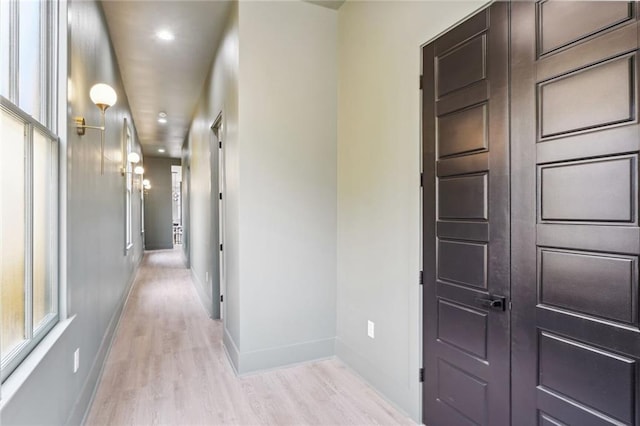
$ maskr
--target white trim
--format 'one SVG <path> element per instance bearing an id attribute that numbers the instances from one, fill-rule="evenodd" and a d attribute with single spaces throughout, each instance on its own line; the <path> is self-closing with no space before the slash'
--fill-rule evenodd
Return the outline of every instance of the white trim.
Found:
<path id="1" fill-rule="evenodd" d="M 68 318 L 67 264 L 67 165 L 68 161 L 67 104 L 67 69 L 68 65 L 67 52 L 67 43 L 70 26 L 67 19 L 68 9 L 67 0 L 59 0 L 58 20 L 57 89 L 57 104 L 56 113 L 59 142 L 58 151 L 58 229 L 58 257 L 59 261 L 58 268 L 59 316 L 61 320 Z"/>
<path id="2" fill-rule="evenodd" d="M 252 351 L 241 352 L 238 348 L 228 332 L 224 328 L 223 340 L 223 344 L 236 373 L 238 377 L 300 364 L 333 358 L 335 355 L 335 344 L 336 338 L 334 337 L 309 341 Z"/>

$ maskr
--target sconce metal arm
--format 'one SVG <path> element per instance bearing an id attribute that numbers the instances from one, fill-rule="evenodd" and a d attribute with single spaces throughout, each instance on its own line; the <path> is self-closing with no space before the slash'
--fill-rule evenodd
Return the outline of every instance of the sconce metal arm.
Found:
<path id="1" fill-rule="evenodd" d="M 102 126 L 91 126 L 86 124 L 84 117 L 75 117 L 75 121 L 77 134 L 81 136 L 86 134 L 86 129 L 91 129 L 100 130 L 101 134 L 101 175 L 104 174 L 104 149 L 105 115 L 105 108 L 101 108 L 101 120 Z"/>
<path id="2" fill-rule="evenodd" d="M 85 129 L 94 129 L 103 131 L 105 130 L 105 126 L 94 126 L 86 125 L 86 123 L 84 117 L 75 117 L 75 123 L 78 136 L 79 135 L 84 135 L 85 133 Z"/>

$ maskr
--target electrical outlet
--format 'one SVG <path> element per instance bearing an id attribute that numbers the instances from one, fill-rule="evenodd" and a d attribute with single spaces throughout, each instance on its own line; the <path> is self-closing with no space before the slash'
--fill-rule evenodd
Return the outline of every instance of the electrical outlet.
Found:
<path id="1" fill-rule="evenodd" d="M 368 337 L 372 338 L 373 340 L 375 337 L 375 325 L 373 321 L 368 320 L 368 332 L 367 330 Z"/>
<path id="2" fill-rule="evenodd" d="M 77 348 L 74 353 L 74 373 L 78 373 L 77 372 L 79 368 L 79 360 L 80 362 L 79 356 L 80 358 L 79 352 L 79 348 Z"/>

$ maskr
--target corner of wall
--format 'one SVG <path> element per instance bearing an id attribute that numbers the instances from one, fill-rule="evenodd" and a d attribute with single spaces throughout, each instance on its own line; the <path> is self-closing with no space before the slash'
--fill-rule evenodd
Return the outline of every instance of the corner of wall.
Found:
<path id="1" fill-rule="evenodd" d="M 239 352 L 234 344 L 233 348 L 234 354 L 232 358 L 236 372 L 240 375 L 254 373 L 286 366 L 322 360 L 334 357 L 335 353 L 335 338 L 323 339 L 266 349 L 246 352 Z"/>
<path id="2" fill-rule="evenodd" d="M 416 370 L 415 382 L 414 386 L 410 386 L 407 382 L 387 374 L 367 358 L 361 355 L 347 345 L 340 339 L 336 337 L 335 348 L 336 357 L 342 361 L 364 381 L 370 384 L 378 394 L 397 408 L 408 415 L 414 420 L 419 421 L 421 413 L 420 410 L 420 385 L 418 379 L 418 371 Z"/>

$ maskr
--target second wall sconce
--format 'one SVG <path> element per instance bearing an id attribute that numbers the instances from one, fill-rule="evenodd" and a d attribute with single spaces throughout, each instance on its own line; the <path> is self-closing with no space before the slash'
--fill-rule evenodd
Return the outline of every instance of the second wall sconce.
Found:
<path id="1" fill-rule="evenodd" d="M 142 182 L 143 184 L 143 188 L 144 194 L 148 194 L 149 190 L 151 189 L 151 185 L 149 180 L 148 179 L 144 179 Z"/>
<path id="2" fill-rule="evenodd" d="M 84 117 L 76 117 L 75 120 L 77 134 L 81 136 L 85 134 L 86 129 L 95 129 L 101 131 L 101 174 L 104 174 L 104 142 L 105 120 L 105 111 L 116 103 L 117 99 L 117 95 L 114 89 L 110 86 L 104 83 L 100 83 L 93 86 L 90 90 L 90 97 L 92 101 L 101 111 L 101 126 L 92 126 L 86 125 Z"/>
<path id="3" fill-rule="evenodd" d="M 127 159 L 129 163 L 136 164 L 140 161 L 140 156 L 138 153 L 134 152 L 129 152 L 127 156 Z"/>
<path id="4" fill-rule="evenodd" d="M 143 185 L 143 180 L 144 170 L 143 166 L 139 165 L 136 165 L 134 169 L 134 174 L 138 176 L 140 180 L 140 190 L 142 191 L 144 190 Z"/>
<path id="5" fill-rule="evenodd" d="M 127 162 L 130 163 L 135 166 L 136 164 L 140 162 L 141 158 L 139 154 L 136 152 L 132 151 L 127 154 Z M 122 176 L 125 176 L 127 172 L 127 166 L 125 165 L 126 166 L 122 166 L 121 171 Z"/>

